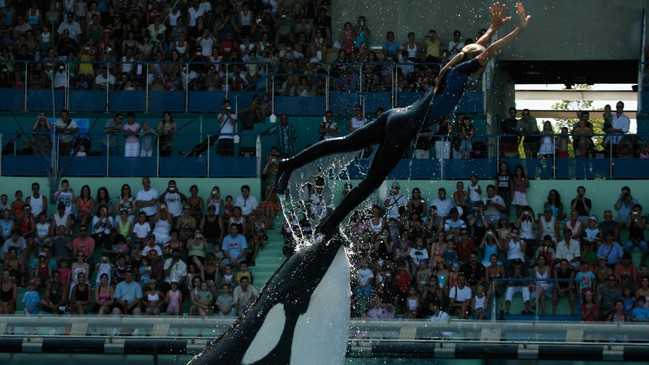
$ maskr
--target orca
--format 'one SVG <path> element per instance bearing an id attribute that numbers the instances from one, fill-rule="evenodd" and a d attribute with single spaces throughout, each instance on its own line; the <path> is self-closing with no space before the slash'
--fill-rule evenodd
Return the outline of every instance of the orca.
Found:
<path id="1" fill-rule="evenodd" d="M 222 336 L 207 346 L 205 350 L 189 361 L 188 365 L 320 365 L 342 364 L 346 353 L 350 310 L 350 263 L 343 244 L 343 238 L 338 236 L 328 239 L 321 235 L 315 242 L 300 250 L 284 261 L 263 289 L 257 299 Z"/>

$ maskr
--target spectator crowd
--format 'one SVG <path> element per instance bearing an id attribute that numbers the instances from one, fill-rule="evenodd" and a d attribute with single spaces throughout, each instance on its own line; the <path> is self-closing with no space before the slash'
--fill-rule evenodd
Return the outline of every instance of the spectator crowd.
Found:
<path id="1" fill-rule="evenodd" d="M 458 181 L 452 193 L 440 187 L 434 199 L 427 201 L 419 187 L 403 193 L 398 183 L 393 183 L 384 201 L 355 212 L 345 230 L 354 242 L 353 315 L 373 319 L 414 318 L 447 319 L 451 317 L 472 319 L 525 317 L 550 315 L 587 321 L 649 321 L 649 251 L 646 239 L 647 217 L 639 198 L 633 195 L 630 187 L 622 187 L 619 196 L 599 218 L 592 210 L 594 198 L 580 185 L 573 197 L 562 198 L 557 190 L 551 189 L 539 212 L 532 209 L 527 197 L 529 182 L 521 166 L 511 169 L 503 162 L 494 181 L 481 181 L 474 175 L 468 183 Z M 324 179 L 315 179 L 309 188 L 307 216 L 292 225 L 308 234 L 310 226 L 308 216 L 319 219 L 327 214 Z M 287 234 L 287 251 L 290 252 L 292 235 Z"/>
<path id="2" fill-rule="evenodd" d="M 0 195 L 0 221 L 2 274 L 0 278 L 0 314 L 14 313 L 19 302 L 27 314 L 51 313 L 96 314 L 181 314 L 235 316 L 259 295 L 250 269 L 260 248 L 266 244 L 266 230 L 271 228 L 275 212 L 266 201 L 259 202 L 247 185 L 241 186 L 240 194 L 223 196 L 218 185 L 202 196 L 195 184 L 183 192 L 173 180 L 169 180 L 165 191 L 159 191 L 152 187 L 150 179 L 145 177 L 140 188 L 123 185 L 118 196 L 111 196 L 107 188 L 99 187 L 94 193 L 87 184 L 77 190 L 65 179 L 49 201 L 43 194 L 38 183 L 33 183 L 28 196 L 17 190 L 10 201 L 8 194 Z"/>

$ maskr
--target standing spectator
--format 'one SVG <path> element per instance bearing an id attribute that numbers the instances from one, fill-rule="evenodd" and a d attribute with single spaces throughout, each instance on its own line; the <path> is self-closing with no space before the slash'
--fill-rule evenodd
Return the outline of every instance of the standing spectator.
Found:
<path id="1" fill-rule="evenodd" d="M 116 113 L 112 118 L 107 120 L 104 126 L 104 132 L 108 137 L 109 150 L 111 155 L 116 153 L 117 146 L 119 146 L 118 135 L 121 135 L 123 126 L 123 113 Z"/>
<path id="2" fill-rule="evenodd" d="M 138 209 L 146 215 L 146 217 L 150 219 L 156 215 L 158 210 L 158 206 L 159 194 L 156 189 L 151 187 L 151 182 L 149 177 L 144 177 L 142 180 L 143 189 L 137 192 L 136 197 L 135 204 Z"/>
<path id="3" fill-rule="evenodd" d="M 225 100 L 223 104 L 223 110 L 217 115 L 217 119 L 219 131 L 218 139 L 217 152 L 222 155 L 232 155 L 234 150 L 234 139 L 236 131 L 236 125 L 237 117 L 236 113 L 232 112 L 229 100 Z"/>
<path id="4" fill-rule="evenodd" d="M 51 148 L 51 142 L 50 137 L 51 127 L 45 114 L 41 113 L 38 117 L 32 128 L 32 144 L 34 152 L 37 156 L 45 157 L 49 156 Z"/>
<path id="5" fill-rule="evenodd" d="M 406 195 L 400 194 L 400 185 L 397 181 L 393 182 L 391 187 L 390 194 L 384 201 L 384 206 L 386 213 L 387 219 L 399 219 L 400 215 L 400 209 L 405 208 L 408 202 Z"/>
<path id="6" fill-rule="evenodd" d="M 496 184 L 498 191 L 498 195 L 502 197 L 505 201 L 507 208 L 507 214 L 509 211 L 510 205 L 512 201 L 513 189 L 513 178 L 508 165 L 506 161 L 501 161 L 498 167 L 498 172 L 496 176 Z"/>
<path id="7" fill-rule="evenodd" d="M 31 212 L 34 217 L 38 217 L 42 213 L 47 214 L 48 206 L 48 198 L 41 194 L 40 189 L 40 183 L 32 183 L 32 192 L 31 196 L 27 197 L 25 203 L 31 207 Z"/>
<path id="8" fill-rule="evenodd" d="M 514 172 L 512 188 L 513 192 L 512 205 L 516 207 L 516 214 L 518 218 L 525 209 L 529 207 L 527 196 L 527 191 L 529 187 L 529 181 L 522 167 L 520 165 L 515 168 Z"/>
<path id="9" fill-rule="evenodd" d="M 140 140 L 139 136 L 140 132 L 140 124 L 135 121 L 135 116 L 133 112 L 129 112 L 127 115 L 127 124 L 123 126 L 122 130 L 124 135 L 126 139 L 125 142 L 124 157 L 138 157 L 140 152 Z"/>
<path id="10" fill-rule="evenodd" d="M 74 140 L 79 128 L 77 124 L 74 120 L 70 118 L 69 113 L 67 109 L 62 109 L 60 116 L 56 122 L 56 130 L 59 135 L 59 150 L 61 156 L 68 156 L 72 152 L 72 148 L 74 144 Z"/>
<path id="11" fill-rule="evenodd" d="M 337 137 L 339 131 L 337 123 L 333 117 L 333 111 L 327 110 L 324 117 L 322 122 L 320 124 L 319 130 L 320 136 L 320 140 L 324 140 Z"/>
<path id="12" fill-rule="evenodd" d="M 163 113 L 163 117 L 158 126 L 158 130 L 160 154 L 162 156 L 170 156 L 172 152 L 173 139 L 176 132 L 176 124 L 171 113 L 167 111 Z"/>
<path id="13" fill-rule="evenodd" d="M 167 209 L 174 219 L 176 219 L 181 216 L 182 212 L 186 199 L 185 195 L 179 192 L 175 180 L 169 180 L 167 189 L 161 194 L 160 200 L 166 204 Z"/>
<path id="14" fill-rule="evenodd" d="M 641 252 L 645 255 L 649 249 L 645 236 L 645 231 L 647 226 L 646 219 L 642 214 L 642 205 L 636 204 L 632 209 L 630 221 L 628 228 L 629 235 L 628 240 L 624 245 L 625 252 L 630 252 L 637 250 Z"/>
<path id="15" fill-rule="evenodd" d="M 116 305 L 113 309 L 113 314 L 130 314 L 137 315 L 141 314 L 140 304 L 143 296 L 142 289 L 139 283 L 133 280 L 133 274 L 130 270 L 125 272 L 125 279 L 117 284 L 114 294 L 115 303 Z"/>
<path id="16" fill-rule="evenodd" d="M 386 56 L 392 58 L 396 58 L 397 54 L 399 50 L 399 43 L 394 39 L 396 39 L 395 34 L 393 31 L 388 31 L 386 34 L 386 39 L 383 45 L 383 52 L 385 52 Z"/>
<path id="17" fill-rule="evenodd" d="M 538 126 L 536 118 L 532 116 L 529 109 L 523 109 L 521 114 L 521 118 L 518 122 L 517 129 L 524 139 L 523 143 L 525 152 L 525 155 L 528 159 L 537 157 L 537 151 L 539 151 L 539 141 L 540 139 Z"/>
<path id="18" fill-rule="evenodd" d="M 617 221 L 621 228 L 628 227 L 630 222 L 631 214 L 632 209 L 639 203 L 631 194 L 631 189 L 627 186 L 622 187 L 621 192 L 614 206 L 614 207 L 617 212 Z"/>
<path id="19" fill-rule="evenodd" d="M 500 152 L 503 157 L 508 158 L 513 158 L 518 157 L 518 137 L 517 128 L 518 122 L 516 116 L 517 112 L 516 108 L 512 107 L 508 109 L 509 116 L 501 122 L 500 129 L 501 136 L 500 139 Z"/>
<path id="20" fill-rule="evenodd" d="M 448 50 L 449 58 L 451 58 L 461 51 L 462 49 L 465 45 L 464 41 L 462 41 L 462 36 L 460 31 L 456 29 L 453 33 L 453 38 L 448 44 Z"/>
<path id="21" fill-rule="evenodd" d="M 348 132 L 351 133 L 363 127 L 367 122 L 366 118 L 363 115 L 362 107 L 358 104 L 354 109 L 354 115 L 350 120 L 348 126 Z"/>
<path id="22" fill-rule="evenodd" d="M 235 207 L 239 207 L 243 216 L 248 217 L 258 206 L 258 202 L 256 198 L 250 194 L 250 186 L 244 185 L 240 188 L 241 194 L 236 197 L 235 203 Z"/>
<path id="23" fill-rule="evenodd" d="M 576 211 L 578 217 L 582 222 L 586 222 L 590 216 L 590 212 L 592 208 L 592 201 L 585 196 L 587 190 L 582 186 L 577 187 L 577 195 L 571 202 L 571 210 Z"/>
<path id="24" fill-rule="evenodd" d="M 441 57 L 441 45 L 439 37 L 436 31 L 431 29 L 428 33 L 427 38 L 425 42 L 426 50 L 426 62 L 439 62 Z"/>
<path id="25" fill-rule="evenodd" d="M 279 148 L 281 153 L 283 157 L 291 157 L 294 153 L 294 146 L 297 139 L 297 134 L 295 129 L 289 122 L 288 116 L 282 112 L 279 119 L 279 125 L 277 129 L 279 140 Z"/>
<path id="26" fill-rule="evenodd" d="M 613 116 L 611 122 L 611 127 L 608 131 L 609 136 L 607 138 L 605 142 L 608 144 L 612 145 L 614 149 L 614 153 L 618 154 L 618 147 L 624 135 L 628 133 L 630 128 L 630 120 L 624 113 L 624 103 L 620 100 L 616 105 L 616 112 Z"/>

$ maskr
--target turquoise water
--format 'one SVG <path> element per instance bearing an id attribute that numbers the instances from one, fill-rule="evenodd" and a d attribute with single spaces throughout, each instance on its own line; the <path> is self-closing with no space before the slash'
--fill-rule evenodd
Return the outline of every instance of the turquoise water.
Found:
<path id="1" fill-rule="evenodd" d="M 155 358 L 149 355 L 130 355 L 126 356 L 114 355 L 68 354 L 15 354 L 11 355 L 5 354 L 0 354 L 0 364 L 15 365 L 85 365 L 89 364 L 96 365 L 183 365 L 192 357 L 188 356 L 159 356 Z M 605 365 L 621 364 L 619 362 L 584 362 L 562 361 L 539 361 L 527 360 L 523 361 L 513 360 L 506 361 L 498 359 L 494 360 L 449 360 L 427 359 L 405 359 L 387 358 L 381 359 L 355 358 L 346 360 L 345 365 L 462 365 L 487 365 L 491 364 L 506 365 Z M 625 362 L 624 365 L 639 365 L 644 363 Z"/>

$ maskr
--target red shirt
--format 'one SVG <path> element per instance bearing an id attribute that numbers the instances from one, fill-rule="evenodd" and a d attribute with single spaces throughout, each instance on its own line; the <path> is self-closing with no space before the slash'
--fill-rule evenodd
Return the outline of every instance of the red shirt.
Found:
<path id="1" fill-rule="evenodd" d="M 78 237 L 73 240 L 72 245 L 73 252 L 76 256 L 78 252 L 83 252 L 86 258 L 90 257 L 94 251 L 95 245 L 95 240 L 90 236 L 85 237 L 87 238 Z"/>
<path id="2" fill-rule="evenodd" d="M 406 293 L 408 292 L 411 285 L 412 280 L 411 276 L 408 272 L 404 270 L 400 270 L 396 275 L 395 278 L 395 282 L 398 289 L 401 293 Z"/>

